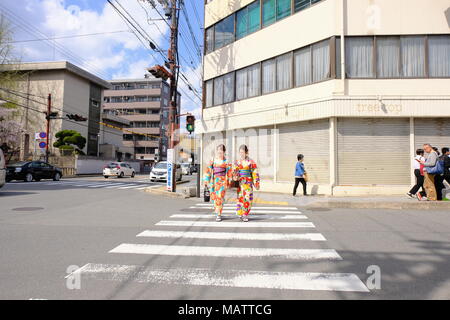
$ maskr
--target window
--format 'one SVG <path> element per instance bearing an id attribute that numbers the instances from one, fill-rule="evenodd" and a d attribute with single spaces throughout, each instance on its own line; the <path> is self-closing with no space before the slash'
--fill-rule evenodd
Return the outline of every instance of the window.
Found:
<path id="1" fill-rule="evenodd" d="M 377 37 L 377 76 L 381 78 L 393 78 L 400 77 L 400 41 L 399 37 Z"/>
<path id="2" fill-rule="evenodd" d="M 312 72 L 311 59 L 311 47 L 306 47 L 295 52 L 294 56 L 295 68 L 295 86 L 301 86 L 309 84 L 312 82 L 312 77 L 311 70 Z"/>
<path id="3" fill-rule="evenodd" d="M 240 100 L 244 99 L 248 97 L 248 86 L 247 67 L 236 72 L 236 100 Z"/>
<path id="4" fill-rule="evenodd" d="M 220 22 L 216 25 L 215 26 L 215 49 L 218 49 L 225 46 L 234 41 L 234 15 L 230 15 L 230 16 L 226 18 Z"/>
<path id="5" fill-rule="evenodd" d="M 342 67 L 341 60 L 341 44 L 340 37 L 337 37 L 335 41 L 336 59 L 336 78 L 339 79 L 342 77 L 341 71 Z"/>
<path id="6" fill-rule="evenodd" d="M 311 5 L 310 0 L 294 0 L 294 11 L 297 12 L 306 8 L 310 6 Z"/>
<path id="7" fill-rule="evenodd" d="M 325 40 L 312 46 L 313 66 L 313 82 L 318 82 L 330 78 L 330 55 L 329 40 Z"/>
<path id="8" fill-rule="evenodd" d="M 403 77 L 425 77 L 425 37 L 421 36 L 406 36 L 400 38 L 402 57 L 402 73 Z"/>
<path id="9" fill-rule="evenodd" d="M 224 103 L 228 103 L 234 101 L 234 72 L 233 72 L 224 76 L 224 96 L 223 101 Z"/>
<path id="10" fill-rule="evenodd" d="M 104 101 L 105 103 L 109 103 L 110 101 L 110 97 L 104 97 Z"/>
<path id="11" fill-rule="evenodd" d="M 139 87 L 139 89 L 148 89 L 148 85 L 144 84 L 140 84 Z"/>
<path id="12" fill-rule="evenodd" d="M 276 64 L 274 59 L 262 62 L 262 93 L 264 94 L 274 92 L 276 89 Z"/>
<path id="13" fill-rule="evenodd" d="M 291 13 L 291 0 L 277 0 L 277 20 L 279 20 L 290 15 Z"/>
<path id="14" fill-rule="evenodd" d="M 206 88 L 206 99 L 205 104 L 206 102 L 206 107 L 211 107 L 213 104 L 213 80 L 208 80 L 210 81 L 206 81 L 205 90 Z"/>
<path id="15" fill-rule="evenodd" d="M 263 6 L 262 10 L 263 24 L 264 27 L 269 25 L 275 22 L 276 18 L 276 10 L 275 3 L 276 5 L 276 0 L 263 0 Z"/>
<path id="16" fill-rule="evenodd" d="M 161 88 L 160 84 L 153 84 L 152 87 L 152 89 L 157 89 Z"/>
<path id="17" fill-rule="evenodd" d="M 276 58 L 276 62 L 277 66 L 276 65 L 277 75 L 277 89 L 278 91 L 290 88 L 292 87 L 292 55 L 293 54 L 290 53 L 283 55 Z"/>
<path id="18" fill-rule="evenodd" d="M 241 10 L 236 13 L 236 39 L 240 39 L 248 34 L 248 9 L 246 6 L 245 8 Z"/>
<path id="19" fill-rule="evenodd" d="M 209 53 L 213 51 L 214 49 L 214 25 L 206 30 L 206 53 Z"/>
<path id="20" fill-rule="evenodd" d="M 260 1 L 258 0 L 248 6 L 248 32 L 249 34 L 254 32 L 260 29 L 261 22 L 260 9 Z"/>
<path id="21" fill-rule="evenodd" d="M 260 95 L 260 65 L 259 63 L 254 65 L 247 68 L 248 76 L 248 97 L 252 97 Z"/>
<path id="22" fill-rule="evenodd" d="M 214 105 L 219 105 L 223 104 L 223 77 L 219 77 L 214 79 Z"/>
<path id="23" fill-rule="evenodd" d="M 449 35 L 445 36 L 429 36 L 428 42 L 429 44 L 429 73 L 430 77 L 450 77 L 450 36 Z"/>
<path id="24" fill-rule="evenodd" d="M 373 38 L 365 37 L 348 37 L 346 45 L 346 72 L 349 78 L 370 78 L 374 77 L 373 62 Z"/>

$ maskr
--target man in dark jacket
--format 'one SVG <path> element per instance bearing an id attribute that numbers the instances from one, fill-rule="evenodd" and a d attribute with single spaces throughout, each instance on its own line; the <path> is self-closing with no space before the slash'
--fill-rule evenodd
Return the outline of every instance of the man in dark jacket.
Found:
<path id="1" fill-rule="evenodd" d="M 450 153 L 449 148 L 443 148 L 442 150 L 443 154 L 444 166 L 444 172 L 443 176 L 445 181 L 450 184 Z"/>

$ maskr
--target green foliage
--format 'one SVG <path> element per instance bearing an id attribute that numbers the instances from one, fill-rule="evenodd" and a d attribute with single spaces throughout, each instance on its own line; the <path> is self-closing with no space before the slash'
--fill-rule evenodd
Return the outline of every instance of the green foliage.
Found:
<path id="1" fill-rule="evenodd" d="M 58 140 L 52 145 L 57 148 L 58 148 L 65 153 L 72 151 L 78 154 L 85 154 L 82 150 L 86 144 L 86 138 L 82 137 L 80 133 L 74 130 L 63 130 L 58 132 L 55 136 Z"/>

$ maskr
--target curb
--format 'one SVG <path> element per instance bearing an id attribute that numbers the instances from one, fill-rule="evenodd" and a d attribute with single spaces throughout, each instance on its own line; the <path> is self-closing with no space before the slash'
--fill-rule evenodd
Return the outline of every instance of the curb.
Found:
<path id="1" fill-rule="evenodd" d="M 450 211 L 450 202 L 413 202 L 409 203 L 399 202 L 360 202 L 338 201 L 325 201 L 323 202 L 318 202 L 312 203 L 308 205 L 303 206 L 304 209 L 313 208 L 327 208 L 331 209 L 335 208 L 360 209 L 380 209 L 403 210 L 441 210 Z"/>
<path id="2" fill-rule="evenodd" d="M 153 188 L 151 187 L 144 189 L 144 192 L 151 193 L 156 195 L 160 195 L 172 198 L 177 198 L 186 199 L 190 197 L 184 195 L 184 194 L 177 192 L 169 192 L 166 190 L 166 186 L 162 186 L 162 187 Z M 177 186 L 181 184 L 184 184 L 190 182 L 186 180 L 182 181 L 176 183 Z"/>

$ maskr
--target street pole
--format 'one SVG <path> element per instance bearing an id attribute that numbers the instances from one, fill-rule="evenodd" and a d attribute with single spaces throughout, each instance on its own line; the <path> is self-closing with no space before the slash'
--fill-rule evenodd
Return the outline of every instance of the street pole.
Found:
<path id="1" fill-rule="evenodd" d="M 172 159 L 167 159 L 168 163 L 172 162 L 171 178 L 171 192 L 176 192 L 176 154 L 173 149 L 175 148 L 175 124 L 177 105 L 177 67 L 177 36 L 178 32 L 177 11 L 177 0 L 171 0 L 171 29 L 170 48 L 168 54 L 171 75 L 170 80 L 170 103 L 169 112 L 169 134 L 170 138 L 169 145 L 169 149 L 172 149 Z"/>
<path id="2" fill-rule="evenodd" d="M 48 164 L 49 156 L 49 142 L 50 128 L 50 124 L 51 106 L 52 101 L 51 94 L 49 94 L 48 97 L 48 105 L 47 118 L 46 116 L 47 121 L 46 140 L 46 147 L 45 162 L 47 162 Z"/>

